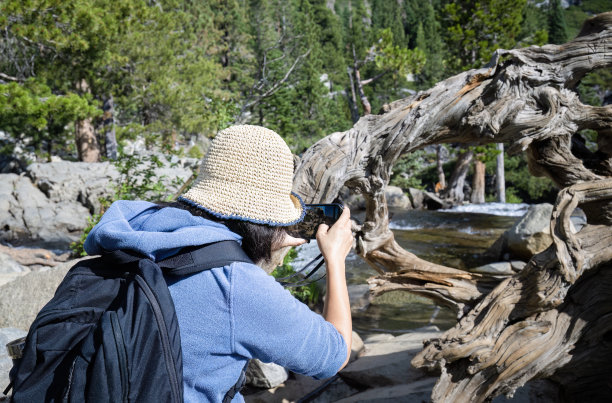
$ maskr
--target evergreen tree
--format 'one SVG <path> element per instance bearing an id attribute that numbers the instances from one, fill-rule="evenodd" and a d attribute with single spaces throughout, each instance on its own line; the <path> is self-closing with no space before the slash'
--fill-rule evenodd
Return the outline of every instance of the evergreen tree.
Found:
<path id="1" fill-rule="evenodd" d="M 549 0 L 548 19 L 548 38 L 550 43 L 557 44 L 562 44 L 568 41 L 568 33 L 563 9 L 559 0 Z"/>
<path id="2" fill-rule="evenodd" d="M 439 81 L 445 76 L 444 69 L 444 45 L 440 33 L 440 25 L 436 18 L 436 14 L 433 6 L 429 1 L 423 2 L 415 0 L 409 0 L 404 3 L 404 9 L 407 17 L 406 22 L 406 29 L 409 36 L 416 39 L 410 42 L 411 49 L 415 47 L 421 49 L 425 54 L 426 62 L 421 72 L 417 77 L 417 84 L 418 88 L 429 88 Z"/>
<path id="3" fill-rule="evenodd" d="M 448 66 L 451 74 L 470 68 L 478 68 L 489 61 L 494 51 L 499 48 L 509 49 L 515 46 L 517 38 L 521 28 L 522 12 L 526 4 L 526 0 L 487 0 L 483 1 L 468 0 L 464 1 L 448 1 L 443 7 L 443 20 L 445 27 L 445 41 L 449 51 Z"/>

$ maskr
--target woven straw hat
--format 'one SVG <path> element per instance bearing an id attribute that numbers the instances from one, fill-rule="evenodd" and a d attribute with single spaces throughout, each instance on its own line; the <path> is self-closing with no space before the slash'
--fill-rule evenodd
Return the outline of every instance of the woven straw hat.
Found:
<path id="1" fill-rule="evenodd" d="M 277 133 L 264 127 L 248 125 L 236 125 L 223 130 L 217 134 L 201 164 L 199 175 L 191 189 L 178 199 L 204 210 L 217 217 L 225 219 L 235 219 L 276 226 L 288 226 L 301 221 L 304 215 L 304 205 L 300 197 L 292 193 L 293 171 L 293 156 L 285 142 Z"/>

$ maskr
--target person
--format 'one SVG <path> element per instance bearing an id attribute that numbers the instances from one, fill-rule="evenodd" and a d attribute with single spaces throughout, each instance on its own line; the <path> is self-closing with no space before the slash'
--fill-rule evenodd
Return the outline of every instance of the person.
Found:
<path id="1" fill-rule="evenodd" d="M 167 279 L 179 323 L 183 360 L 183 388 L 185 402 L 221 402 L 235 384 L 248 360 L 253 358 L 278 364 L 292 371 L 321 379 L 331 377 L 346 365 L 350 356 L 352 327 L 350 309 L 345 277 L 345 259 L 353 244 L 349 211 L 346 207 L 334 226 L 320 225 L 316 236 L 327 270 L 327 289 L 322 316 L 313 312 L 295 298 L 258 265 L 239 262 L 183 277 Z M 221 131 L 215 138 L 201 164 L 200 172 L 193 186 L 174 203 L 166 207 L 142 201 L 116 201 L 87 236 L 84 246 L 89 255 L 116 250 L 131 250 L 157 261 L 176 255 L 182 248 L 224 240 L 237 240 L 253 262 L 260 264 L 270 259 L 272 252 L 284 247 L 301 245 L 306 241 L 288 235 L 286 228 L 300 221 L 304 215 L 304 205 L 299 196 L 292 192 L 293 156 L 283 139 L 273 131 L 260 126 L 238 125 Z M 231 401 L 245 401 L 238 392 Z"/>

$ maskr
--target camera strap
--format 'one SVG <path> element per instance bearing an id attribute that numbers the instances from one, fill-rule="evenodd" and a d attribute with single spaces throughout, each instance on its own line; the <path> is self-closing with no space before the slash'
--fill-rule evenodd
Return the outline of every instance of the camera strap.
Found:
<path id="1" fill-rule="evenodd" d="M 287 287 L 299 287 L 308 285 L 312 283 L 320 280 L 325 277 L 325 273 L 321 276 L 315 279 L 308 280 L 320 269 L 324 262 L 323 254 L 319 254 L 313 259 L 309 262 L 301 269 L 290 275 L 285 277 L 276 279 L 282 286 Z M 309 268 L 315 264 L 314 268 L 308 272 Z"/>

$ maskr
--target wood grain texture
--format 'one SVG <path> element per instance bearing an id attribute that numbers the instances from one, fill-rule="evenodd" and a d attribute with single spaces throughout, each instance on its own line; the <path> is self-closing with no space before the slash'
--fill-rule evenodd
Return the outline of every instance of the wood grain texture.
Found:
<path id="1" fill-rule="evenodd" d="M 437 339 L 427 342 L 423 351 L 412 362 L 416 366 L 440 371 L 441 375 L 432 395 L 434 402 L 484 401 L 503 393 L 508 395 L 531 379 L 546 379 L 547 390 L 558 388 L 555 399 L 571 400 L 583 393 L 594 401 L 612 395 L 612 250 L 612 105 L 598 107 L 582 104 L 573 88 L 588 72 L 612 67 L 612 11 L 589 19 L 577 38 L 566 44 L 497 51 L 488 66 L 451 77 L 428 90 L 384 106 L 378 115 L 363 116 L 349 131 L 330 134 L 306 151 L 296 169 L 294 190 L 308 203 L 332 201 L 344 185 L 362 194 L 366 202 L 365 221 L 353 225 L 356 236 L 355 250 L 380 276 L 369 280 L 374 293 L 403 290 L 426 296 L 457 311 L 460 322 Z M 427 262 L 400 247 L 390 231 L 387 205 L 384 193 L 394 164 L 401 155 L 430 145 L 450 142 L 468 144 L 506 143 L 509 153 L 526 152 L 531 174 L 549 177 L 561 188 L 551 222 L 552 246 L 532 258 L 521 272 L 504 280 Z M 588 224 L 575 234 L 568 218 L 577 206 L 585 210 Z M 588 151 L 578 133 L 583 128 L 597 131 L 597 152 Z"/>

